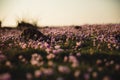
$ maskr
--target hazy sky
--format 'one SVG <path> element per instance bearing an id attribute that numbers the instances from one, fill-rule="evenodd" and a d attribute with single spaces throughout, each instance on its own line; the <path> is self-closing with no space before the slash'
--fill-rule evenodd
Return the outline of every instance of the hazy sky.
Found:
<path id="1" fill-rule="evenodd" d="M 24 18 L 29 19 L 38 20 L 39 25 L 74 25 L 85 24 L 108 23 L 120 23 L 120 0 L 0 0 L 0 19 L 3 19 L 4 22 L 3 25 L 15 25 L 16 23 L 16 19 L 20 18 Z"/>

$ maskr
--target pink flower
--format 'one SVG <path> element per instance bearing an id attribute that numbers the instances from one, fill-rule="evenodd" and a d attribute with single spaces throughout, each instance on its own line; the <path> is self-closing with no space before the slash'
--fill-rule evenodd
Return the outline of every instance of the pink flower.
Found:
<path id="1" fill-rule="evenodd" d="M 44 45 L 46 48 L 50 45 L 46 42 L 45 41 Z"/>
<path id="2" fill-rule="evenodd" d="M 56 49 L 60 49 L 60 45 L 56 45 L 55 48 Z"/>
<path id="3" fill-rule="evenodd" d="M 5 74 L 0 75 L 0 80 L 11 80 L 11 75 L 8 73 L 3 73 Z"/>
<path id="4" fill-rule="evenodd" d="M 56 49 L 58 50 L 53 50 L 53 54 L 57 54 L 63 51 L 63 49 Z"/>
<path id="5" fill-rule="evenodd" d="M 96 62 L 97 65 L 101 64 L 102 62 L 99 58 Z"/>
<path id="6" fill-rule="evenodd" d="M 39 70 L 37 70 L 34 72 L 34 76 L 37 78 L 39 78 L 42 74 L 43 73 Z"/>
<path id="7" fill-rule="evenodd" d="M 115 65 L 115 70 L 120 70 L 120 65 L 118 64 Z"/>
<path id="8" fill-rule="evenodd" d="M 54 65 L 53 61 L 48 61 L 48 65 L 50 66 L 54 66 Z"/>
<path id="9" fill-rule="evenodd" d="M 86 74 L 85 72 L 84 77 L 85 80 L 89 80 L 90 76 L 87 72 Z"/>
<path id="10" fill-rule="evenodd" d="M 10 61 L 6 61 L 5 65 L 9 67 L 13 66 L 12 65 Z"/>
<path id="11" fill-rule="evenodd" d="M 50 54 L 51 50 L 50 48 L 46 48 L 45 50 L 48 54 L 49 52 Z"/>
<path id="12" fill-rule="evenodd" d="M 28 80 L 32 80 L 33 77 L 31 73 L 26 73 L 26 77 Z"/>
<path id="13" fill-rule="evenodd" d="M 59 66 L 58 69 L 59 72 L 64 73 L 69 73 L 70 71 L 69 67 L 65 66 Z"/>
<path id="14" fill-rule="evenodd" d="M 68 57 L 66 56 L 65 56 L 63 61 L 66 62 L 68 61 Z"/>
<path id="15" fill-rule="evenodd" d="M 79 69 L 78 71 L 77 69 L 74 73 L 74 74 L 75 77 L 79 77 L 80 73 Z"/>
<path id="16" fill-rule="evenodd" d="M 2 61 L 6 59 L 6 56 L 2 54 L 0 54 L 0 61 Z"/>
<path id="17" fill-rule="evenodd" d="M 22 46 L 21 44 L 22 49 L 25 49 L 27 46 L 27 44 L 23 44 Z"/>
<path id="18" fill-rule="evenodd" d="M 52 59 L 56 56 L 53 54 L 48 54 L 47 57 L 47 59 Z"/>
<path id="19" fill-rule="evenodd" d="M 80 42 L 76 42 L 76 46 L 80 46 L 81 44 L 81 40 Z"/>
<path id="20" fill-rule="evenodd" d="M 53 73 L 53 69 L 51 68 L 45 68 L 47 69 L 43 69 L 43 73 L 46 75 L 52 75 Z"/>
<path id="21" fill-rule="evenodd" d="M 99 75 L 98 74 L 97 72 L 93 72 L 92 74 L 93 78 L 95 78 Z"/>
<path id="22" fill-rule="evenodd" d="M 109 76 L 104 76 L 102 80 L 111 80 Z"/>

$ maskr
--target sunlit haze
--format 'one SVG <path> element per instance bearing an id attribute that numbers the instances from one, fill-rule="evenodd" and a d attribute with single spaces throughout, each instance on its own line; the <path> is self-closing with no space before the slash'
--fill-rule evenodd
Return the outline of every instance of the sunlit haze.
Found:
<path id="1" fill-rule="evenodd" d="M 94 24 L 111 23 L 120 23 L 120 0 L 0 0 L 0 20 L 3 20 L 3 24 L 1 25 L 7 26 L 16 25 L 16 20 L 23 18 L 31 20 L 37 20 L 39 25 L 49 25 L 47 26 L 56 25 L 73 25 L 90 24 Z"/>

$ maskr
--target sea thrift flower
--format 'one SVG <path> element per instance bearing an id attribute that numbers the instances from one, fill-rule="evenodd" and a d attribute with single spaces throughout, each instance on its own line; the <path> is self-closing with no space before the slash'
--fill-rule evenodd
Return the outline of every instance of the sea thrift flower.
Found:
<path id="1" fill-rule="evenodd" d="M 26 76 L 27 80 L 32 80 L 33 77 L 31 73 L 26 73 Z"/>
<path id="2" fill-rule="evenodd" d="M 45 50 L 48 54 L 49 52 L 50 54 L 51 50 L 50 48 L 46 48 Z"/>
<path id="3" fill-rule="evenodd" d="M 58 66 L 58 71 L 62 73 L 67 73 L 67 75 L 70 71 L 69 67 L 65 66 L 60 66 L 62 65 Z"/>
<path id="4" fill-rule="evenodd" d="M 109 62 L 106 62 L 105 65 L 107 67 L 110 65 Z"/>
<path id="5" fill-rule="evenodd" d="M 31 60 L 30 63 L 33 65 L 37 65 L 38 63 L 39 62 L 35 60 Z"/>
<path id="6" fill-rule="evenodd" d="M 39 78 L 42 74 L 43 73 L 39 70 L 37 70 L 34 72 L 34 76 L 37 78 Z"/>
<path id="7" fill-rule="evenodd" d="M 21 59 L 24 57 L 21 55 L 20 54 L 18 58 Z"/>
<path id="8" fill-rule="evenodd" d="M 53 69 L 51 68 L 45 68 L 47 69 L 43 69 L 43 74 L 48 75 L 52 75 L 53 73 Z"/>
<path id="9" fill-rule="evenodd" d="M 11 75 L 8 73 L 3 73 L 5 74 L 0 75 L 0 80 L 11 80 Z"/>
<path id="10" fill-rule="evenodd" d="M 63 52 L 65 50 L 61 49 L 57 49 L 57 53 Z"/>
<path id="11" fill-rule="evenodd" d="M 41 64 L 40 63 L 42 60 L 42 56 L 36 53 L 32 54 L 32 57 L 30 61 L 31 64 L 34 65 L 40 66 Z"/>
<path id="12" fill-rule="evenodd" d="M 50 66 L 54 66 L 54 65 L 53 61 L 48 61 L 48 65 Z"/>
<path id="13" fill-rule="evenodd" d="M 102 72 L 101 71 L 104 69 L 102 67 L 98 67 L 98 71 Z"/>
<path id="14" fill-rule="evenodd" d="M 96 62 L 97 65 L 101 64 L 102 62 L 99 58 Z"/>
<path id="15" fill-rule="evenodd" d="M 92 67 L 89 67 L 88 70 L 88 72 L 92 72 Z"/>
<path id="16" fill-rule="evenodd" d="M 53 54 L 57 54 L 58 53 L 57 50 L 53 50 L 53 52 L 52 50 Z"/>
<path id="17" fill-rule="evenodd" d="M 68 61 L 68 57 L 66 56 L 65 56 L 63 61 L 66 62 Z"/>
<path id="18" fill-rule="evenodd" d="M 75 56 L 79 56 L 77 57 L 81 56 L 81 53 L 80 52 L 75 54 L 77 55 Z"/>
<path id="19" fill-rule="evenodd" d="M 56 45 L 55 48 L 56 49 L 60 49 L 60 45 Z"/>
<path id="20" fill-rule="evenodd" d="M 46 48 L 50 46 L 49 45 L 46 41 L 44 44 L 44 45 Z"/>
<path id="21" fill-rule="evenodd" d="M 12 65 L 10 61 L 6 61 L 5 65 L 9 67 L 13 66 Z"/>
<path id="22" fill-rule="evenodd" d="M 110 63 L 112 66 L 114 64 L 114 60 L 111 60 Z"/>
<path id="23" fill-rule="evenodd" d="M 115 70 L 120 70 L 120 65 L 118 64 L 115 65 Z"/>
<path id="24" fill-rule="evenodd" d="M 80 65 L 76 62 L 74 64 L 73 62 L 71 66 L 73 67 L 71 68 L 75 68 L 79 66 Z"/>
<path id="25" fill-rule="evenodd" d="M 108 59 L 104 59 L 104 62 L 108 61 L 106 60 Z"/>
<path id="26" fill-rule="evenodd" d="M 63 49 L 56 49 L 58 50 L 53 50 L 53 54 L 57 54 L 63 51 Z"/>
<path id="27" fill-rule="evenodd" d="M 77 63 L 78 62 L 76 58 L 76 57 L 71 55 L 70 57 L 69 55 L 69 62 L 75 63 L 73 62 Z"/>
<path id="28" fill-rule="evenodd" d="M 2 54 L 0 54 L 0 61 L 2 61 L 6 59 L 6 56 Z"/>
<path id="29" fill-rule="evenodd" d="M 93 39 L 93 44 L 94 48 L 96 45 L 96 41 L 97 40 Z"/>
<path id="30" fill-rule="evenodd" d="M 93 72 L 92 75 L 93 78 L 97 78 L 98 74 L 97 72 Z"/>
<path id="31" fill-rule="evenodd" d="M 109 76 L 104 76 L 102 80 L 111 80 Z"/>
<path id="32" fill-rule="evenodd" d="M 84 77 L 85 80 L 89 80 L 90 76 L 87 72 L 86 74 L 85 72 Z"/>
<path id="33" fill-rule="evenodd" d="M 52 59 L 56 56 L 53 54 L 48 54 L 47 57 L 47 59 Z"/>
<path id="34" fill-rule="evenodd" d="M 81 44 L 81 40 L 80 42 L 76 42 L 76 46 L 80 46 Z"/>
<path id="35" fill-rule="evenodd" d="M 59 77 L 55 80 L 64 80 L 64 78 L 63 77 Z"/>
<path id="36" fill-rule="evenodd" d="M 74 74 L 75 77 L 79 77 L 80 73 L 79 69 L 78 71 L 77 69 L 74 73 Z"/>
<path id="37" fill-rule="evenodd" d="M 25 49 L 27 46 L 27 44 L 23 44 L 22 46 L 21 44 L 22 49 Z"/>

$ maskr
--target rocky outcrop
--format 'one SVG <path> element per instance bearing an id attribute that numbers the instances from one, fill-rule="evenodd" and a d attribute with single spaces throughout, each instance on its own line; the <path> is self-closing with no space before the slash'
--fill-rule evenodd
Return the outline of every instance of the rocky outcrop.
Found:
<path id="1" fill-rule="evenodd" d="M 26 29 L 22 32 L 21 37 L 22 39 L 27 40 L 31 39 L 34 40 L 46 41 L 49 40 L 49 37 L 48 37 L 42 33 L 38 30 L 33 28 L 29 28 L 27 29 Z"/>

